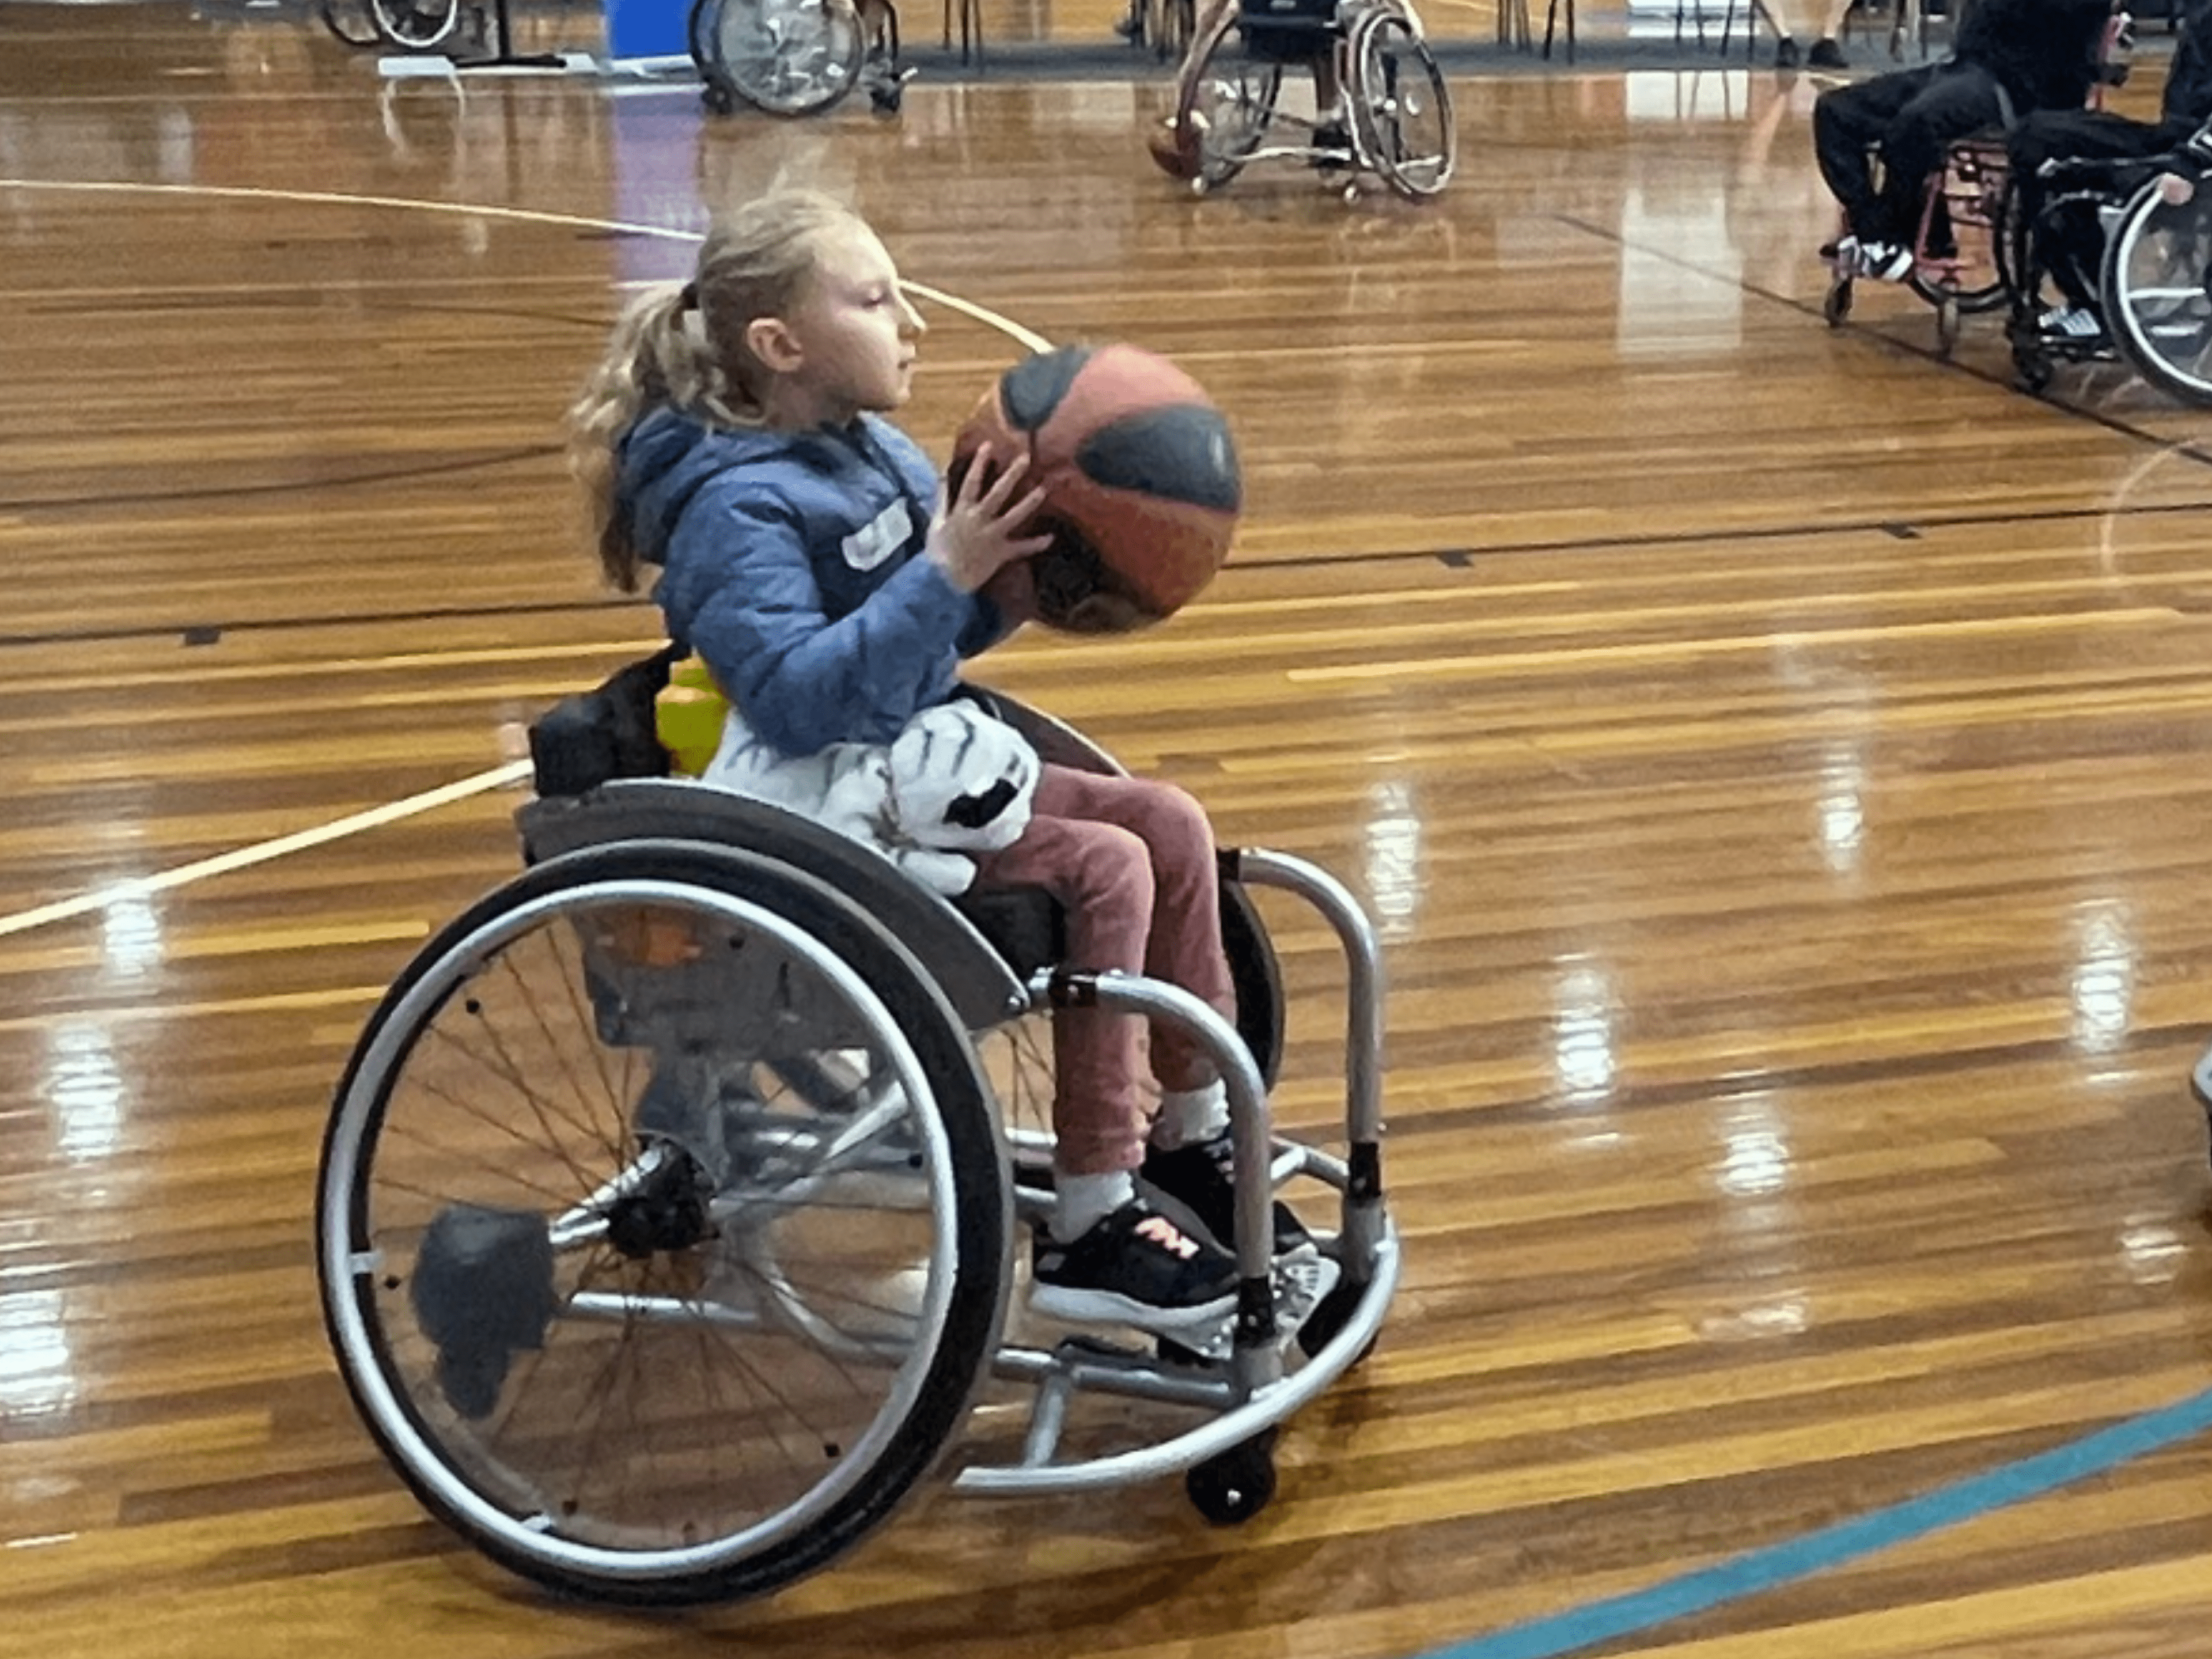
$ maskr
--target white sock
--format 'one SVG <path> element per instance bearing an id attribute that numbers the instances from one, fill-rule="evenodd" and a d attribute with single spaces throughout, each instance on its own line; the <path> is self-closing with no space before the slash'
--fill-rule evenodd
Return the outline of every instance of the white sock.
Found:
<path id="1" fill-rule="evenodd" d="M 1073 1243 L 1103 1218 L 1135 1198 L 1133 1174 L 1124 1170 L 1094 1175 L 1073 1175 L 1054 1171 L 1055 1205 L 1049 1228 L 1056 1243 Z"/>
<path id="2" fill-rule="evenodd" d="M 1166 1150 L 1206 1144 L 1227 1133 L 1231 1123 L 1224 1084 L 1217 1079 L 1195 1090 L 1164 1091 L 1150 1137 L 1152 1144 Z"/>

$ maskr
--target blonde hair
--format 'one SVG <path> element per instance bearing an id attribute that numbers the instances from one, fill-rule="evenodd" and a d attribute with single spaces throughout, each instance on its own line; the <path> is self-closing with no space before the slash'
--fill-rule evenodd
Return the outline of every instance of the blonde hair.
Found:
<path id="1" fill-rule="evenodd" d="M 639 586 L 639 558 L 628 520 L 617 501 L 620 443 L 638 418 L 656 406 L 672 406 L 710 427 L 737 428 L 762 424 L 768 373 L 746 344 L 747 328 L 757 319 L 787 314 L 815 273 L 822 243 L 833 232 L 864 222 L 849 207 L 813 190 L 780 190 L 750 202 L 718 223 L 703 245 L 690 283 L 663 284 L 633 299 L 616 324 L 605 352 L 567 413 L 568 469 L 582 488 L 592 538 L 607 580 L 625 592 Z"/>

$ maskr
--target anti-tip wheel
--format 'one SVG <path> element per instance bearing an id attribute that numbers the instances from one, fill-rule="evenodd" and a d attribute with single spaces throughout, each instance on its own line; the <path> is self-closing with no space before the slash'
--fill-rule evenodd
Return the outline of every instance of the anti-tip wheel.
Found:
<path id="1" fill-rule="evenodd" d="M 1241 1525 L 1258 1515 L 1272 1499 L 1276 1490 L 1277 1475 L 1273 1453 L 1277 1431 L 1271 1428 L 1188 1470 L 1185 1479 L 1186 1491 L 1195 1509 L 1209 1522 L 1218 1526 Z"/>

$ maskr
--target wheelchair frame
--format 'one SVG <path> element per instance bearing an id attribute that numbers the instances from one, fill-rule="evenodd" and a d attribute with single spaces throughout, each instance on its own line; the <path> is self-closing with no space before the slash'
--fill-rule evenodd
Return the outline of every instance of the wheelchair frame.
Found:
<path id="1" fill-rule="evenodd" d="M 1449 86 L 1423 34 L 1419 17 L 1405 0 L 1338 0 L 1328 18 L 1274 16 L 1256 0 L 1222 0 L 1202 23 L 1176 81 L 1176 105 L 1165 143 L 1153 143 L 1154 159 L 1200 196 L 1227 183 L 1252 161 L 1282 158 L 1352 173 L 1343 191 L 1347 202 L 1357 198 L 1360 173 L 1377 174 L 1393 191 L 1412 201 L 1433 198 L 1448 185 L 1457 159 L 1456 122 Z M 1312 123 L 1281 114 L 1277 106 L 1285 65 L 1310 67 L 1324 55 L 1335 65 L 1339 107 L 1318 111 Z M 1310 50 L 1255 52 L 1254 39 L 1295 40 L 1301 34 L 1312 38 Z M 1319 143 L 1321 128 L 1337 117 L 1343 122 L 1341 143 Z M 1295 142 L 1269 142 L 1279 128 L 1297 133 Z"/>
<path id="2" fill-rule="evenodd" d="M 2012 295 L 2005 273 L 2005 213 L 2010 198 L 2008 166 L 2002 137 L 1978 135 L 1949 145 L 1942 170 L 1931 178 L 1915 235 L 1912 265 L 1905 283 L 1935 310 L 1938 351 L 1947 358 L 1956 346 L 1964 317 L 2003 309 Z M 1823 304 L 1823 316 L 1831 327 L 1840 327 L 1851 313 L 1856 275 L 1840 258 L 1829 260 L 1831 280 Z M 1849 234 L 1846 222 L 1838 236 Z"/>
<path id="3" fill-rule="evenodd" d="M 2016 295 L 2009 329 L 2014 368 L 2021 388 L 2037 395 L 2046 390 L 2059 363 L 2121 360 L 2170 397 L 2201 405 L 2212 405 L 2212 125 L 2205 127 L 2176 151 L 2150 157 L 2061 163 L 2062 175 L 2074 175 L 2075 188 L 2051 192 L 2045 203 L 2045 213 L 2094 204 L 2106 230 L 2098 289 L 2104 332 L 2100 337 L 2083 339 L 2050 337 L 2038 325 L 2044 271 L 2035 251 L 2034 227 L 2022 224 L 2015 243 Z"/>
<path id="4" fill-rule="evenodd" d="M 686 24 L 690 52 L 702 79 L 702 100 L 710 113 L 728 114 L 742 103 L 777 116 L 795 117 L 823 112 L 839 104 L 857 85 L 866 88 L 872 112 L 886 117 L 898 113 L 909 70 L 902 68 L 896 0 L 693 0 Z"/>
<path id="5" fill-rule="evenodd" d="M 1221 1523 L 1249 1519 L 1273 1497 L 1277 1426 L 1366 1354 L 1401 1273 L 1380 1169 L 1382 975 L 1376 933 L 1350 894 L 1316 866 L 1276 852 L 1223 853 L 1225 937 L 1243 941 L 1238 1024 L 1173 985 L 1134 975 L 1079 974 L 1035 958 L 1053 942 L 1035 910 L 982 926 L 866 848 L 778 808 L 688 782 L 636 777 L 532 802 L 517 815 L 530 867 L 448 926 L 403 972 L 367 1025 L 336 1096 L 319 1174 L 317 1255 L 326 1325 L 349 1392 L 381 1451 L 428 1509 L 510 1570 L 568 1591 L 630 1604 L 676 1604 L 771 1593 L 851 1548 L 944 1462 L 987 1380 L 1027 1393 L 1025 1421 L 1011 1443 L 1000 1403 L 950 1486 L 998 1495 L 1095 1492 L 1181 1471 L 1200 1513 Z M 985 1044 L 1032 1014 L 1076 1006 L 1176 1023 L 1209 1052 L 1227 1088 L 1237 1161 L 1237 1313 L 1216 1342 L 1038 1336 L 1012 1300 L 1014 1217 L 1049 1202 L 1026 1182 L 982 1056 Z M 1279 1046 L 1279 980 L 1244 886 L 1280 889 L 1321 914 L 1346 960 L 1345 1156 L 1273 1134 L 1264 1075 Z M 1274 1191 L 1303 1178 L 1337 1193 L 1334 1288 L 1307 1303 L 1272 1250 Z M 1006 710 L 1054 759 L 1112 768 L 1081 736 L 1014 704 Z M 1094 1397 L 1125 1403 L 1103 1425 L 1074 1421 Z"/>

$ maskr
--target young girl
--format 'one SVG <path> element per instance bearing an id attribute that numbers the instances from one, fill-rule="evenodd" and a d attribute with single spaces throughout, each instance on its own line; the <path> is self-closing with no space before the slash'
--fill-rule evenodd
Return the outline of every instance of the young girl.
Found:
<path id="1" fill-rule="evenodd" d="M 907 402 L 922 321 L 903 296 L 891 257 L 861 219 L 830 198 L 786 191 L 754 202 L 721 224 L 703 246 L 694 277 L 633 302 L 570 416 L 572 465 L 586 490 L 607 577 L 632 592 L 649 565 L 672 640 L 700 656 L 755 734 L 792 757 L 839 741 L 889 743 L 916 713 L 951 696 L 963 659 L 1000 639 L 1024 619 L 1026 560 L 1048 540 L 1022 533 L 1042 493 L 1021 489 L 1025 458 L 1012 457 L 994 478 L 988 449 L 949 498 L 921 451 L 880 415 Z M 1147 1137 L 1136 1021 L 1091 1010 L 1055 1015 L 1055 1211 L 1035 1254 L 1031 1304 L 1048 1316 L 1189 1333 L 1229 1317 L 1236 1286 L 1225 1095 L 1207 1060 L 1167 1025 L 1152 1032 L 1152 1069 L 1164 1093 Z M 1202 808 L 1171 786 L 1045 767 L 1021 838 L 978 861 L 978 884 L 1042 885 L 1066 908 L 1070 966 L 1146 973 L 1181 985 L 1227 1014 L 1235 1003 L 1220 938 L 1212 835 Z M 1181 1206 L 1183 1225 L 1150 1207 L 1154 1194 Z"/>

